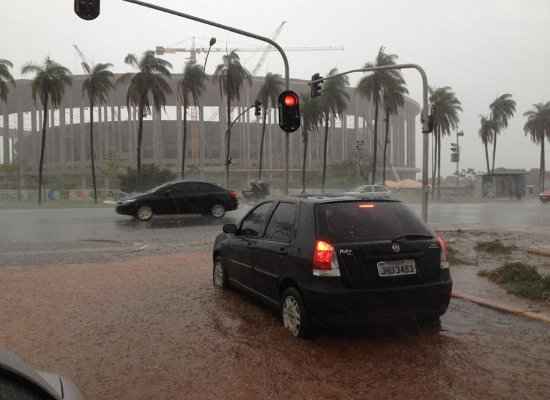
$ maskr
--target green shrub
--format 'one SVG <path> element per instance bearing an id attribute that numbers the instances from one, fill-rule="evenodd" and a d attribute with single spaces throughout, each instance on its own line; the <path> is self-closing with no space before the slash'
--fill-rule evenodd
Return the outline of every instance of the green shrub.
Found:
<path id="1" fill-rule="evenodd" d="M 550 276 L 544 276 L 539 273 L 535 267 L 520 262 L 506 263 L 503 266 L 492 271 L 480 271 L 478 275 L 485 277 L 494 282 L 503 285 L 509 292 L 519 296 L 537 300 L 543 300 L 550 301 Z"/>
<path id="2" fill-rule="evenodd" d="M 120 184 L 120 190 L 127 193 L 136 192 L 140 192 L 148 190 L 154 187 L 173 180 L 176 179 L 176 175 L 168 169 L 161 169 L 157 166 L 153 164 L 142 165 L 141 176 L 138 184 L 137 170 L 129 167 L 128 166 L 126 173 L 122 174 L 118 176 Z"/>

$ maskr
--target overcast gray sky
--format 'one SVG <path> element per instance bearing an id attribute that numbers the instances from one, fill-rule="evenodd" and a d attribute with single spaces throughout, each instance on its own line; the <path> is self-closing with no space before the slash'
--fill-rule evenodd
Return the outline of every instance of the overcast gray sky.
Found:
<path id="1" fill-rule="evenodd" d="M 550 100 L 550 47 L 548 43 L 550 20 L 550 0 L 396 0 L 390 1 L 342 0 L 330 3 L 300 0 L 262 1 L 258 0 L 224 1 L 149 0 L 152 2 L 270 36 L 283 19 L 288 22 L 278 41 L 285 46 L 343 45 L 346 51 L 326 53 L 289 53 L 292 77 L 308 79 L 315 72 L 325 73 L 334 66 L 342 69 L 355 68 L 374 58 L 380 45 L 399 55 L 399 61 L 420 63 L 426 69 L 432 86 L 452 86 L 463 104 L 464 112 L 461 117 L 461 125 L 465 133 L 462 165 L 482 170 L 484 163 L 482 149 L 478 136 L 479 114 L 488 114 L 488 104 L 498 95 L 507 92 L 512 93 L 518 104 L 518 114 L 500 139 L 496 165 L 514 168 L 538 168 L 539 149 L 523 135 L 523 114 L 533 103 Z M 210 36 L 217 36 L 219 45 L 256 47 L 259 43 L 190 21 L 140 8 L 119 0 L 102 0 L 102 15 L 96 21 L 84 22 L 73 14 L 73 0 L 1 0 L 0 5 L 0 25 L 3 39 L 0 44 L 0 57 L 12 60 L 16 64 L 17 76 L 22 64 L 29 61 L 41 61 L 47 55 L 66 65 L 75 73 L 80 73 L 79 60 L 71 45 L 76 42 L 92 62 L 113 62 L 116 72 L 127 70 L 122 58 L 129 52 L 139 52 L 160 45 L 189 45 L 190 37 L 197 36 L 200 44 L 206 45 Z M 414 72 L 405 74 L 413 98 L 420 101 L 420 80 Z M 282 64 L 275 54 L 269 57 L 266 66 L 270 71 L 282 73 Z M 444 143 L 443 169 L 446 174 L 454 170 L 454 165 L 449 162 L 448 143 Z M 167 57 L 180 71 L 184 61 L 184 55 Z M 242 55 L 248 67 L 252 67 L 259 56 Z M 210 70 L 218 63 L 220 55 L 213 55 L 209 62 Z M 353 85 L 361 77 L 352 77 Z M 416 145 L 420 150 L 420 133 Z"/>

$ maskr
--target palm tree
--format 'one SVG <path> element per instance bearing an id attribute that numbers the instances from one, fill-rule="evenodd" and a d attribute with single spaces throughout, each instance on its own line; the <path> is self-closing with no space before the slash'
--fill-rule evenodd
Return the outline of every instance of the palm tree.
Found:
<path id="1" fill-rule="evenodd" d="M 545 189 L 545 141 L 547 137 L 550 141 L 550 102 L 545 103 L 539 103 L 533 105 L 534 110 L 530 110 L 524 113 L 524 115 L 527 119 L 524 128 L 525 133 L 529 135 L 534 143 L 541 145 L 539 176 L 539 187 L 542 193 Z"/>
<path id="2" fill-rule="evenodd" d="M 240 63 L 240 58 L 236 52 L 232 52 L 223 56 L 223 62 L 217 66 L 214 76 L 219 85 L 220 95 L 226 97 L 227 105 L 227 128 L 225 138 L 225 186 L 229 187 L 229 170 L 231 159 L 230 155 L 231 131 L 231 101 L 240 99 L 240 91 L 245 82 L 252 86 L 251 73 Z"/>
<path id="3" fill-rule="evenodd" d="M 388 70 L 386 71 L 378 71 L 374 72 L 369 75 L 362 78 L 358 85 L 357 90 L 361 96 L 373 102 L 375 107 L 374 124 L 374 141 L 373 162 L 371 183 L 375 184 L 376 176 L 378 137 L 378 124 L 379 108 L 380 104 L 383 99 L 383 90 L 384 86 L 388 85 L 388 81 L 402 80 L 400 72 L 396 70 Z M 395 65 L 398 56 L 394 54 L 387 54 L 383 46 L 380 48 L 374 63 L 368 62 L 365 64 L 365 68 L 387 65 Z"/>
<path id="4" fill-rule="evenodd" d="M 325 188 L 326 180 L 327 155 L 328 147 L 328 136 L 331 118 L 338 117 L 343 119 L 343 114 L 348 105 L 350 98 L 347 88 L 349 85 L 349 77 L 346 75 L 327 80 L 320 99 L 320 107 L 325 126 L 323 151 L 322 181 L 321 186 L 323 193 Z M 329 71 L 328 77 L 338 74 L 337 68 L 334 68 Z"/>
<path id="5" fill-rule="evenodd" d="M 432 186 L 435 187 L 436 170 L 437 172 L 437 185 L 438 199 L 440 196 L 441 170 L 441 137 L 445 135 L 449 135 L 451 131 L 457 129 L 460 120 L 458 115 L 462 110 L 461 103 L 457 98 L 451 88 L 447 86 L 435 89 L 430 89 L 430 101 L 434 108 L 433 114 L 434 128 L 434 166 L 432 178 Z M 432 198 L 434 195 L 434 191 L 432 191 Z"/>
<path id="6" fill-rule="evenodd" d="M 182 79 L 178 83 L 178 92 L 180 100 L 183 105 L 183 130 L 182 153 L 181 174 L 181 178 L 185 178 L 185 167 L 187 143 L 187 110 L 191 100 L 196 107 L 199 103 L 199 100 L 206 87 L 206 83 L 207 77 L 204 71 L 203 67 L 191 61 L 186 64 L 184 70 Z"/>
<path id="7" fill-rule="evenodd" d="M 259 150 L 259 156 L 258 179 L 262 180 L 263 158 L 263 152 L 265 140 L 267 113 L 270 108 L 276 105 L 278 100 L 278 97 L 282 91 L 284 83 L 281 75 L 277 74 L 267 73 L 263 83 L 257 95 L 257 100 L 261 103 L 262 109 L 262 131 Z"/>
<path id="8" fill-rule="evenodd" d="M 397 114 L 399 108 L 404 105 L 404 96 L 409 92 L 405 85 L 405 82 L 400 73 L 399 76 L 392 76 L 391 79 L 387 79 L 384 83 L 383 92 L 383 100 L 385 112 L 385 121 L 386 127 L 383 154 L 383 181 L 385 184 L 386 178 L 386 165 L 387 149 L 389 141 L 390 115 Z"/>
<path id="9" fill-rule="evenodd" d="M 0 59 L 0 101 L 7 102 L 7 98 L 10 91 L 8 84 L 11 84 L 14 88 L 16 84 L 12 75 L 8 69 L 13 68 L 13 64 L 8 60 L 4 59 Z"/>
<path id="10" fill-rule="evenodd" d="M 311 98 L 309 94 L 301 94 L 302 103 L 301 101 L 302 129 L 303 150 L 302 169 L 302 193 L 306 193 L 306 177 L 307 155 L 309 140 L 309 134 L 318 128 L 322 121 L 322 115 L 321 106 L 318 98 Z"/>
<path id="11" fill-rule="evenodd" d="M 92 180 L 94 195 L 94 202 L 97 203 L 97 191 L 95 167 L 95 158 L 94 141 L 93 128 L 94 122 L 93 118 L 94 114 L 93 112 L 94 106 L 106 104 L 109 93 L 113 88 L 113 80 L 114 74 L 110 69 L 113 65 L 109 63 L 101 63 L 91 66 L 87 62 L 82 62 L 82 66 L 87 76 L 82 85 L 82 90 L 89 100 L 90 112 L 90 152 Z"/>
<path id="12" fill-rule="evenodd" d="M 510 118 L 515 114 L 516 108 L 516 102 L 512 99 L 512 95 L 507 93 L 496 98 L 490 105 L 491 113 L 491 117 L 496 124 L 496 129 L 494 133 L 493 143 L 492 174 L 494 174 L 497 141 L 497 137 L 501 130 L 507 127 Z"/>
<path id="13" fill-rule="evenodd" d="M 34 77 L 31 85 L 33 102 L 39 101 L 43 107 L 43 122 L 39 166 L 38 189 L 38 203 L 41 204 L 42 200 L 42 190 L 43 168 L 46 140 L 46 132 L 48 124 L 48 117 L 49 107 L 55 108 L 59 106 L 62 101 L 65 92 L 65 88 L 72 85 L 71 72 L 67 68 L 47 57 L 43 65 L 38 65 L 31 63 L 25 65 L 22 69 L 22 74 L 28 74 L 33 73 Z"/>
<path id="14" fill-rule="evenodd" d="M 496 128 L 494 121 L 492 119 L 485 116 L 480 116 L 480 123 L 481 125 L 479 131 L 479 135 L 481 139 L 484 146 L 487 171 L 488 176 L 491 172 L 489 157 L 488 144 L 492 143 L 494 135 Z"/>
<path id="15" fill-rule="evenodd" d="M 140 186 L 141 164 L 141 152 L 143 136 L 143 120 L 147 113 L 151 113 L 153 109 L 159 112 L 164 108 L 167 102 L 166 95 L 172 93 L 172 89 L 166 79 L 171 77 L 170 69 L 173 67 L 169 62 L 161 58 L 156 57 L 154 51 L 149 50 L 144 52 L 139 61 L 135 54 L 129 54 L 125 57 L 124 62 L 140 71 L 136 73 L 125 73 L 118 79 L 117 83 L 122 84 L 128 84 L 127 94 L 126 98 L 128 109 L 131 105 L 138 108 L 138 120 L 137 161 L 137 173 L 138 187 Z"/>

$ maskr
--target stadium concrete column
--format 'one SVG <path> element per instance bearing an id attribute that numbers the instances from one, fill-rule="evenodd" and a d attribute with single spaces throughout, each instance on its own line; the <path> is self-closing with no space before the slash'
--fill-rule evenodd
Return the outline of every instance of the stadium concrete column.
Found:
<path id="1" fill-rule="evenodd" d="M 2 161 L 5 165 L 9 163 L 9 124 L 8 109 L 7 104 L 2 104 L 2 134 L 3 156 Z"/>
<path id="2" fill-rule="evenodd" d="M 59 112 L 59 128 L 58 132 L 59 138 L 58 148 L 59 156 L 57 159 L 60 170 L 62 170 L 67 158 L 65 153 L 66 127 L 66 122 L 65 107 L 60 105 Z"/>
<path id="3" fill-rule="evenodd" d="M 206 142 L 205 138 L 206 130 L 205 132 L 204 114 L 204 110 L 203 105 L 197 105 L 198 109 L 199 125 L 199 159 L 198 161 L 200 177 L 204 179 L 204 173 L 203 168 L 204 170 L 205 154 L 205 146 Z"/>
<path id="4" fill-rule="evenodd" d="M 407 115 L 407 126 L 408 148 L 408 154 L 407 161 L 408 167 L 413 168 L 417 166 L 415 161 L 416 157 L 415 144 L 415 116 L 410 111 Z"/>
<path id="5" fill-rule="evenodd" d="M 177 174 L 181 174 L 181 165 L 183 156 L 182 151 L 183 136 L 182 107 L 178 102 L 176 108 L 176 135 L 177 139 L 176 148 L 177 149 L 176 154 L 177 163 L 176 168 Z"/>

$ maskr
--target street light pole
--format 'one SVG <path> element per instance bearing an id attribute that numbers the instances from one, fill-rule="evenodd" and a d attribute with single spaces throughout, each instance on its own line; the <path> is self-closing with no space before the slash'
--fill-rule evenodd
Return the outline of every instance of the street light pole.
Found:
<path id="1" fill-rule="evenodd" d="M 422 96 L 423 108 L 421 114 L 421 119 L 423 135 L 422 150 L 423 163 L 422 172 L 422 188 L 423 192 L 422 197 L 422 218 L 426 223 L 428 219 L 428 201 L 429 197 L 428 180 L 429 134 L 430 131 L 429 126 L 429 112 L 428 89 L 428 82 L 427 75 L 423 68 L 416 64 L 396 64 L 398 65 L 379 66 L 375 67 L 355 69 L 318 79 L 310 81 L 310 85 L 327 80 L 352 73 L 361 72 L 370 72 L 399 69 L 415 69 L 421 74 L 423 92 Z"/>
<path id="2" fill-rule="evenodd" d="M 457 181 L 457 188 L 459 185 L 459 177 L 460 167 L 459 169 L 461 151 L 460 150 L 459 137 L 465 136 L 463 131 L 457 131 L 456 135 L 457 155 L 456 171 Z"/>
<path id="3" fill-rule="evenodd" d="M 290 78 L 288 58 L 282 47 L 275 41 L 269 38 L 246 31 L 226 25 L 198 17 L 185 13 L 137 0 L 121 0 L 123 1 L 159 11 L 195 21 L 201 23 L 216 27 L 225 30 L 244 36 L 259 40 L 267 43 L 274 47 L 280 54 L 283 60 L 284 65 L 285 83 L 286 90 L 290 90 Z M 285 165 L 286 175 L 284 192 L 288 195 L 289 183 L 289 133 L 285 133 Z"/>
<path id="4" fill-rule="evenodd" d="M 208 59 L 212 46 L 215 45 L 216 41 L 216 38 L 214 37 L 213 36 L 210 40 L 209 44 L 209 48 L 208 49 L 203 67 L 204 74 L 205 72 L 206 74 L 206 67 Z"/>

